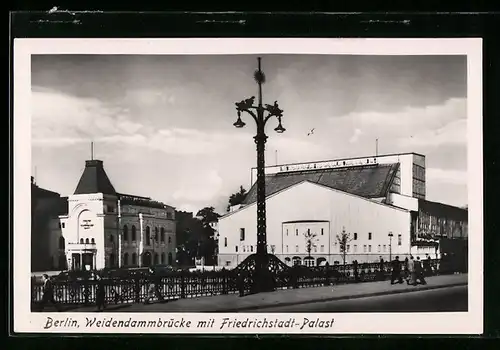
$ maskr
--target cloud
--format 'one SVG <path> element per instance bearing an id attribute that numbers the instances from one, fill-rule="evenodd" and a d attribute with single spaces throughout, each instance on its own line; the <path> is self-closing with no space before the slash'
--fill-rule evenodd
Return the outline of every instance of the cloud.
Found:
<path id="1" fill-rule="evenodd" d="M 220 194 L 223 184 L 223 179 L 216 170 L 212 169 L 205 171 L 199 169 L 196 173 L 186 179 L 176 191 L 174 192 L 173 197 L 175 200 L 179 200 L 193 202 L 205 202 L 210 200 Z"/>
<path id="2" fill-rule="evenodd" d="M 459 120 L 453 121 L 438 129 L 434 130 L 427 130 L 410 137 L 403 138 L 398 141 L 401 144 L 407 146 L 432 146 L 455 145 L 460 145 L 467 144 L 467 122 L 464 118 Z"/>
<path id="3" fill-rule="evenodd" d="M 466 119 L 467 106 L 465 98 L 452 98 L 439 105 L 433 105 L 422 107 L 407 107 L 397 112 L 391 112 L 387 113 L 381 112 L 358 112 L 350 113 L 341 117 L 332 117 L 328 118 L 330 124 L 336 126 L 349 126 L 354 129 L 361 128 L 368 130 L 381 130 L 388 134 L 399 135 L 412 135 L 421 131 L 431 129 L 438 129 L 458 119 Z"/>
<path id="4" fill-rule="evenodd" d="M 360 129 L 356 129 L 355 128 L 354 133 L 349 140 L 349 143 L 356 143 L 361 135 L 363 134 L 361 130 Z"/>
<path id="5" fill-rule="evenodd" d="M 468 179 L 467 172 L 468 171 L 453 170 L 434 168 L 427 168 L 426 171 L 426 178 L 428 182 L 435 182 L 455 184 L 462 184 L 460 185 L 467 184 Z"/>

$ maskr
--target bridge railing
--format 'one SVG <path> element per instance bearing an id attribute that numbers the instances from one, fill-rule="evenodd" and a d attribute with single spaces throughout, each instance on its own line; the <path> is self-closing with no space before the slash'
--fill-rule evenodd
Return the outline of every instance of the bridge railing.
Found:
<path id="1" fill-rule="evenodd" d="M 56 302 L 63 304 L 95 304 L 100 287 L 106 304 L 141 303 L 150 298 L 158 301 L 162 301 L 237 293 L 243 295 L 249 293 L 253 276 L 251 272 L 246 272 L 222 269 L 217 271 L 171 271 L 160 274 L 148 276 L 135 276 L 116 278 L 88 279 L 68 281 L 53 280 L 54 295 Z M 322 286 L 326 285 L 381 281 L 390 279 L 391 271 L 390 263 L 375 263 L 352 265 L 336 265 L 316 267 L 293 267 L 273 273 L 276 289 L 302 288 Z M 453 268 L 446 269 L 438 260 L 433 260 L 429 263 L 431 268 L 426 268 L 426 275 L 431 275 L 453 273 Z M 33 306 L 42 301 L 43 294 L 43 283 L 33 278 L 31 286 Z"/>

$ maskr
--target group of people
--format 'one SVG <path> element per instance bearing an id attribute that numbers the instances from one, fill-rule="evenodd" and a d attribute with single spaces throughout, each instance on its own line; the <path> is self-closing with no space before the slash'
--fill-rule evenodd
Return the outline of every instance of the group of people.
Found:
<path id="1" fill-rule="evenodd" d="M 403 284 L 405 278 L 408 285 L 427 284 L 425 277 L 425 270 L 419 256 L 415 260 L 413 256 L 410 256 L 410 259 L 406 258 L 403 265 L 403 272 L 401 262 L 398 255 L 394 259 L 391 263 L 392 272 L 391 275 L 391 285 L 398 283 Z"/>

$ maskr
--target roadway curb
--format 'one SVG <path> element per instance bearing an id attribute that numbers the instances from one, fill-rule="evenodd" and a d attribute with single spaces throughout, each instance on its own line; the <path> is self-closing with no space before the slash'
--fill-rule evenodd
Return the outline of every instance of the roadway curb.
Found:
<path id="1" fill-rule="evenodd" d="M 324 302 L 346 300 L 360 299 L 363 298 L 390 295 L 423 291 L 446 288 L 450 287 L 467 286 L 468 282 L 460 282 L 458 283 L 453 283 L 444 285 L 424 286 L 418 287 L 414 289 L 406 289 L 389 291 L 379 292 L 375 292 L 357 295 L 335 296 L 325 298 L 302 301 L 294 302 L 288 302 L 276 303 L 268 305 L 256 305 L 237 308 L 222 309 L 218 309 L 212 312 L 233 312 L 246 311 L 270 308 L 290 306 L 297 305 L 301 305 Z"/>

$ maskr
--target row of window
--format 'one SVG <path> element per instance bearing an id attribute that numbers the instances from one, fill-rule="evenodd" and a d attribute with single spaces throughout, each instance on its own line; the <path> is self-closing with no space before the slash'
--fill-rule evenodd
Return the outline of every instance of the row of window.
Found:
<path id="1" fill-rule="evenodd" d="M 160 228 L 156 227 L 154 229 L 154 233 L 155 234 L 151 235 L 151 230 L 150 226 L 146 226 L 146 245 L 151 245 L 151 241 L 158 242 L 165 242 L 165 228 L 163 227 Z M 137 241 L 137 230 L 135 225 L 131 225 L 131 241 Z M 129 235 L 128 226 L 124 224 L 123 229 L 123 241 L 129 241 Z M 171 238 L 172 237 L 168 236 L 168 243 L 171 243 Z"/>
<path id="2" fill-rule="evenodd" d="M 163 264 L 167 263 L 168 265 L 172 265 L 173 261 L 173 258 L 172 253 L 168 253 L 168 257 L 166 260 L 166 256 L 165 253 L 157 254 L 159 253 L 155 253 L 153 254 L 152 255 L 153 261 L 152 261 L 154 265 Z M 123 258 L 122 265 L 125 266 L 133 266 L 137 265 L 137 254 L 133 253 L 129 255 L 128 253 L 124 253 Z M 149 255 L 145 255 L 143 258 L 143 264 L 146 265 L 150 265 L 151 262 L 145 260 L 149 259 Z M 167 261 L 168 258 L 168 263 Z"/>
<path id="3" fill-rule="evenodd" d="M 295 229 L 295 236 L 299 236 L 299 230 L 297 229 Z M 324 235 L 324 228 L 321 228 L 320 231 L 320 235 Z M 311 230 L 309 227 L 307 230 L 307 235 L 311 235 Z M 290 230 L 286 229 L 286 236 L 289 236 L 289 231 Z"/>

